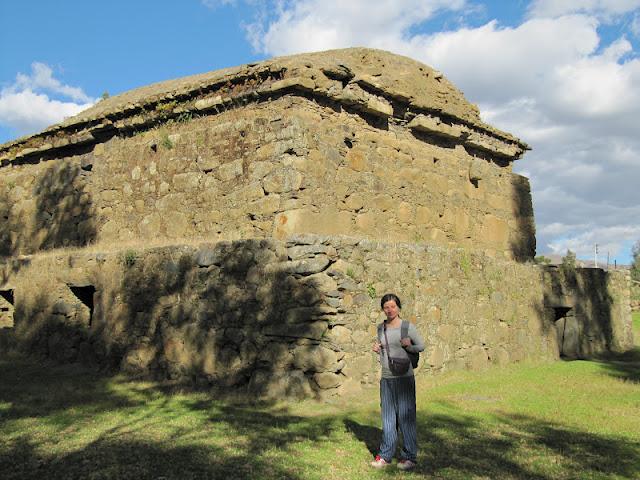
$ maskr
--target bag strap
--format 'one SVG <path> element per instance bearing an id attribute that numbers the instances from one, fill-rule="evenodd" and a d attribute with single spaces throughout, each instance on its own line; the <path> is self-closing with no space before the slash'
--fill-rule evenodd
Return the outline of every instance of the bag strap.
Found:
<path id="1" fill-rule="evenodd" d="M 389 368 L 391 371 L 391 366 L 390 353 L 388 340 L 387 333 L 387 328 L 385 323 L 383 323 L 382 326 L 384 333 L 385 342 L 386 346 L 385 345 L 386 350 L 386 354 L 388 362 Z"/>
<path id="2" fill-rule="evenodd" d="M 401 327 L 401 339 L 407 338 L 409 337 L 408 333 L 409 327 L 409 322 L 406 320 L 402 320 Z"/>

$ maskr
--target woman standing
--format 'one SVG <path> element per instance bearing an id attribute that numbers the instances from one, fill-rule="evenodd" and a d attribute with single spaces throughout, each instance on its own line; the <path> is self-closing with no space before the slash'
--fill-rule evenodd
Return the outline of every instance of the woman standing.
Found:
<path id="1" fill-rule="evenodd" d="M 403 437 L 403 446 L 397 467 L 402 470 L 410 470 L 416 466 L 417 454 L 417 436 L 415 382 L 413 368 L 407 352 L 416 353 L 424 351 L 424 342 L 414 325 L 408 322 L 408 336 L 401 339 L 402 325 L 403 321 L 400 317 L 401 302 L 397 295 L 390 293 L 384 295 L 381 300 L 381 307 L 387 317 L 378 329 L 378 337 L 373 346 L 373 351 L 380 354 L 382 377 L 380 381 L 380 391 L 383 435 L 379 451 L 371 465 L 376 468 L 382 468 L 390 464 L 397 445 L 399 429 Z"/>

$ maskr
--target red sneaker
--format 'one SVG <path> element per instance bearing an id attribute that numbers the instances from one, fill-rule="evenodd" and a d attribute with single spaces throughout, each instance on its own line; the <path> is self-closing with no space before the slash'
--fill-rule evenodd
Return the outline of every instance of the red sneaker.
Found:
<path id="1" fill-rule="evenodd" d="M 372 467 L 377 468 L 383 468 L 390 464 L 390 462 L 388 462 L 383 458 L 379 455 L 376 455 L 375 460 L 374 460 L 370 463 Z"/>
<path id="2" fill-rule="evenodd" d="M 406 471 L 406 470 L 410 470 L 416 467 L 416 463 L 410 460 L 406 459 L 402 460 L 400 460 L 397 465 L 398 469 Z"/>

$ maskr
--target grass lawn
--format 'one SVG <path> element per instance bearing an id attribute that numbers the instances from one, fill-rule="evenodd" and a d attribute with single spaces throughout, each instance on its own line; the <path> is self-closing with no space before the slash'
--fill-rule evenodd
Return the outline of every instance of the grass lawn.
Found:
<path id="1" fill-rule="evenodd" d="M 125 479 L 323 479 L 416 478 L 469 479 L 640 479 L 640 347 L 633 351 L 608 360 L 521 364 L 479 373 L 458 372 L 435 377 L 418 377 L 419 469 L 410 473 L 400 473 L 393 466 L 384 471 L 373 471 L 368 465 L 381 437 L 377 388 L 334 403 L 320 404 L 309 401 L 281 405 L 259 406 L 217 399 L 207 392 L 168 392 L 159 384 L 102 376 L 77 366 L 53 366 L 14 356 L 0 356 L 0 477 L 4 479 Z M 633 315 L 636 343 L 640 342 L 640 314 Z"/>

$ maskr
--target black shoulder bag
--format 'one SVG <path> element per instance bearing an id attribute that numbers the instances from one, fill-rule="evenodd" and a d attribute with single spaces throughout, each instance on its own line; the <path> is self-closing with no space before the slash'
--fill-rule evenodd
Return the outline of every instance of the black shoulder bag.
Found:
<path id="1" fill-rule="evenodd" d="M 393 357 L 390 356 L 390 352 L 387 335 L 387 331 L 386 324 L 383 324 L 385 343 L 386 352 L 388 360 L 389 368 L 392 374 L 396 376 L 400 376 L 406 374 L 409 369 L 410 361 L 408 357 L 403 358 Z"/>

